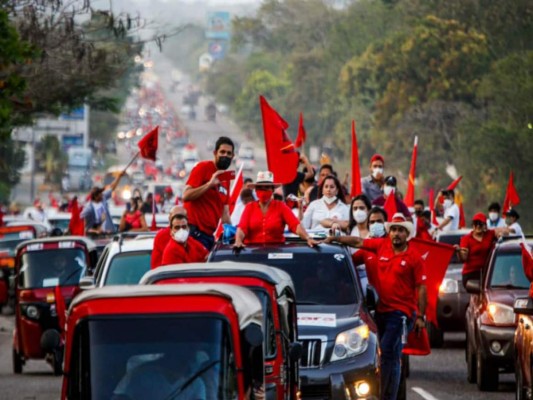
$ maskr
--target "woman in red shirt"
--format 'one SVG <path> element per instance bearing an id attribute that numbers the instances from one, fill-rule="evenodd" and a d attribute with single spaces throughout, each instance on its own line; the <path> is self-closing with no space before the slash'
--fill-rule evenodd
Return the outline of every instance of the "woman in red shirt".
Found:
<path id="1" fill-rule="evenodd" d="M 274 182 L 274 178 L 272 172 L 268 171 L 259 171 L 257 177 L 257 182 L 250 187 L 255 189 L 258 200 L 247 204 L 242 214 L 238 227 L 234 247 L 239 248 L 244 247 L 243 243 L 251 244 L 276 243 L 284 243 L 285 239 L 283 233 L 286 224 L 290 231 L 297 234 L 312 247 L 318 244 L 318 242 L 309 237 L 307 233 L 291 210 L 283 201 L 276 200 L 272 199 L 274 188 L 281 185 Z"/>
<path id="2" fill-rule="evenodd" d="M 132 231 L 148 231 L 148 229 L 144 215 L 140 210 L 140 197 L 133 197 L 130 202 L 130 208 L 124 211 L 119 224 L 119 232 Z"/>
<path id="3" fill-rule="evenodd" d="M 472 220 L 472 229 L 471 233 L 462 237 L 459 245 L 455 246 L 459 259 L 464 262 L 462 273 L 462 283 L 465 288 L 467 280 L 481 280 L 481 274 L 499 233 L 497 229 L 487 229 L 486 216 L 482 213 L 476 213 Z"/>

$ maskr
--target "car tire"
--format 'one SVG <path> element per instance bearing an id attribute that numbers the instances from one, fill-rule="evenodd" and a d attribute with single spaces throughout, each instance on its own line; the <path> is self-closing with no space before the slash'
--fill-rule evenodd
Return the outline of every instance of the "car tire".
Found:
<path id="1" fill-rule="evenodd" d="M 431 348 L 442 348 L 444 343 L 444 334 L 442 330 L 434 325 L 433 323 L 429 323 L 427 329 Z"/>
<path id="2" fill-rule="evenodd" d="M 24 361 L 23 360 L 20 356 L 18 352 L 13 348 L 12 353 L 13 370 L 14 374 L 20 374 L 22 373 Z"/>
<path id="3" fill-rule="evenodd" d="M 498 368 L 493 366 L 491 363 L 487 362 L 483 359 L 480 351 L 478 351 L 476 359 L 477 379 L 477 386 L 480 391 L 493 391 L 497 390 L 499 383 L 499 375 Z"/>
<path id="4" fill-rule="evenodd" d="M 477 379 L 477 364 L 476 355 L 473 350 L 470 342 L 467 336 L 466 350 L 467 374 L 467 381 L 470 383 L 476 383 Z"/>

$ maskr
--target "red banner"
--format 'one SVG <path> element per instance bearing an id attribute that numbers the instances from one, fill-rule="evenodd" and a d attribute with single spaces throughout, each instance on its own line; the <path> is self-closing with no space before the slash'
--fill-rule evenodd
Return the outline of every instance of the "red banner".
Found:
<path id="1" fill-rule="evenodd" d="M 71 209 L 71 219 L 69 223 L 69 227 L 68 228 L 71 235 L 83 236 L 85 232 L 84 231 L 84 220 L 80 216 L 81 212 L 81 208 L 80 208 L 76 197 L 72 200 Z"/>
<path id="2" fill-rule="evenodd" d="M 357 139 L 356 132 L 355 120 L 352 120 L 352 129 L 351 134 L 352 140 L 352 144 L 351 175 L 351 190 L 350 194 L 352 198 L 362 193 L 360 167 L 358 149 Z"/>
<path id="3" fill-rule="evenodd" d="M 296 177 L 299 160 L 299 155 L 295 150 L 294 145 L 288 137 L 285 131 L 289 125 L 269 104 L 263 96 L 260 96 L 260 104 L 262 115 L 266 154 L 268 169 L 273 173 L 275 182 L 285 184 L 292 182 Z"/>
<path id="4" fill-rule="evenodd" d="M 418 138 L 419 137 L 415 136 L 413 149 L 410 169 L 408 179 L 407 191 L 404 199 L 404 203 L 409 207 L 413 207 L 415 198 L 415 180 L 417 153 Z"/>
<path id="5" fill-rule="evenodd" d="M 387 197 L 386 199 L 383 207 L 387 214 L 388 222 L 392 221 L 392 217 L 398 212 L 396 201 L 395 193 L 391 192 Z"/>

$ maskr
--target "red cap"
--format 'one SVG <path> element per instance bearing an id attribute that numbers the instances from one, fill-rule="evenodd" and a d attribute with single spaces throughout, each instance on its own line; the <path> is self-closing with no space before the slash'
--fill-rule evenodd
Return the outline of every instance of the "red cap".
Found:
<path id="1" fill-rule="evenodd" d="M 376 154 L 373 155 L 370 160 L 370 164 L 371 164 L 375 161 L 382 161 L 380 162 L 384 163 L 384 159 L 382 155 L 376 153 Z"/>
<path id="2" fill-rule="evenodd" d="M 173 194 L 173 191 L 171 187 L 169 186 L 167 186 L 164 190 L 166 193 Z"/>
<path id="3" fill-rule="evenodd" d="M 480 223 L 486 224 L 486 221 L 487 219 L 484 213 L 480 212 L 474 215 L 472 219 L 472 222 L 482 222 Z"/>

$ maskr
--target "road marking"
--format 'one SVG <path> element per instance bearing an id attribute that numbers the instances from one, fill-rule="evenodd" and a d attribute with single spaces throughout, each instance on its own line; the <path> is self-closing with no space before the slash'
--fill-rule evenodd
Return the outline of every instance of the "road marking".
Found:
<path id="1" fill-rule="evenodd" d="M 427 400 L 439 400 L 431 394 L 425 390 L 421 388 L 417 387 L 414 387 L 411 389 L 422 397 Z"/>

